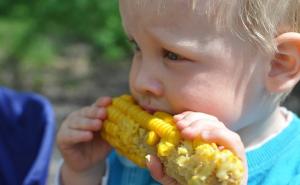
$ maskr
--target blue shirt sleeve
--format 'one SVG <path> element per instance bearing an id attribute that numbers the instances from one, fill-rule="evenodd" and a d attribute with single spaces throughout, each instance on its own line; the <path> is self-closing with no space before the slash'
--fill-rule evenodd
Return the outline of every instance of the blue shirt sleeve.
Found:
<path id="1" fill-rule="evenodd" d="M 296 185 L 300 185 L 300 149 L 299 145 L 300 141 L 300 121 L 298 117 L 293 114 L 292 117 L 293 117 L 291 121 L 287 127 L 277 135 L 269 141 L 260 147 L 254 150 L 247 152 L 248 167 L 249 173 L 248 185 L 287 185 L 291 184 Z"/>
<path id="2" fill-rule="evenodd" d="M 46 178 L 47 178 L 48 166 L 51 154 L 55 131 L 54 118 L 54 114 L 51 106 L 47 99 L 39 95 L 32 93 L 20 93 L 4 87 L 0 87 L 0 184 L 13 185 L 18 185 L 22 184 L 26 185 L 33 184 L 45 184 Z"/>
<path id="3" fill-rule="evenodd" d="M 138 167 L 138 166 L 132 164 L 128 164 L 128 162 L 122 160 L 127 160 L 121 156 L 114 151 L 110 154 L 109 159 L 109 167 L 110 171 L 109 172 L 108 185 L 126 185 L 130 184 L 139 185 L 159 185 L 151 176 L 149 171 L 147 169 Z"/>

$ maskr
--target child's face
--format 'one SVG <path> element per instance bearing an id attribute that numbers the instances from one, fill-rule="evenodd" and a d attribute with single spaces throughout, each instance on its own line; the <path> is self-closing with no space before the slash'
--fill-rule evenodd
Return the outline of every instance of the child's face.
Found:
<path id="1" fill-rule="evenodd" d="M 186 1 L 176 0 L 168 1 L 159 8 L 160 1 L 140 1 L 146 5 L 136 8 L 137 0 L 120 0 L 120 6 L 125 30 L 128 35 L 138 46 L 134 56 L 130 74 L 130 89 L 133 95 L 144 108 L 150 110 L 160 110 L 176 114 L 187 110 L 207 113 L 215 116 L 225 123 L 229 128 L 237 130 L 259 119 L 266 102 L 263 98 L 265 94 L 264 81 L 266 70 L 266 64 L 261 61 L 267 59 L 256 52 L 254 48 L 239 39 L 228 31 L 217 31 L 215 25 L 207 19 L 206 15 L 200 13 L 205 11 L 206 0 L 199 1 L 203 8 L 194 14 Z"/>

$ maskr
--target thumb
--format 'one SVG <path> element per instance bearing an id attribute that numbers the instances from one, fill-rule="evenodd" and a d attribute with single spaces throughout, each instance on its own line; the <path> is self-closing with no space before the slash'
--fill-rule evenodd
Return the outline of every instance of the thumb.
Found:
<path id="1" fill-rule="evenodd" d="M 166 175 L 163 170 L 163 166 L 158 157 L 151 155 L 147 154 L 149 155 L 146 155 L 146 164 L 149 170 L 151 175 L 155 180 L 164 185 L 177 185 L 178 183 L 172 178 Z"/>

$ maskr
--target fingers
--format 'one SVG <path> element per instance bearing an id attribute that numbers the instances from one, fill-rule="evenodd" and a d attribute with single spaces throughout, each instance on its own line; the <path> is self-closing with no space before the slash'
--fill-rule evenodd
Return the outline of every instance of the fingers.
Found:
<path id="1" fill-rule="evenodd" d="M 196 122 L 193 122 L 190 127 L 186 128 L 182 132 L 183 137 L 185 137 L 189 139 L 193 139 L 194 138 L 199 137 L 203 140 L 209 143 L 216 143 L 216 144 L 226 148 L 227 149 L 228 149 L 237 155 L 242 159 L 244 159 L 244 147 L 241 140 L 239 135 L 234 132 L 230 131 L 229 129 L 225 129 L 222 127 L 215 127 L 217 128 L 209 127 L 205 127 L 205 124 L 202 125 Z M 213 124 L 210 121 L 209 125 Z"/>
<path id="2" fill-rule="evenodd" d="M 106 119 L 106 112 L 107 114 L 105 107 L 106 107 L 111 104 L 112 100 L 111 97 L 101 97 L 91 106 L 85 107 L 80 110 L 81 111 L 74 113 L 89 118 L 97 118 L 102 120 Z"/>
<path id="3" fill-rule="evenodd" d="M 223 146 L 231 151 L 237 155 L 242 159 L 244 158 L 244 155 L 241 155 L 241 152 L 245 153 L 244 152 L 244 147 L 240 138 L 238 134 L 222 129 L 216 129 L 218 130 L 207 131 L 203 132 L 205 133 L 201 135 L 203 139 L 207 141 L 212 143 L 216 143 L 219 145 Z"/>
<path id="4" fill-rule="evenodd" d="M 66 120 L 62 123 L 67 127 L 65 128 L 72 129 L 82 130 L 91 131 L 97 131 L 101 129 L 102 123 L 102 119 L 103 121 L 106 117 L 106 111 L 104 108 L 100 108 L 91 106 L 90 107 L 86 107 L 81 109 L 81 110 L 74 112 L 68 116 Z"/>
<path id="5" fill-rule="evenodd" d="M 85 117 L 90 118 L 92 118 L 97 119 L 95 118 L 101 119 L 105 119 L 106 115 L 106 111 L 105 108 L 102 107 L 90 106 L 89 107 L 85 107 L 80 110 L 79 111 L 74 113 L 76 115 Z"/>
<path id="6" fill-rule="evenodd" d="M 184 112 L 184 113 L 174 116 L 174 120 L 177 126 L 180 131 L 183 138 L 190 140 L 197 138 L 199 138 L 204 141 L 210 143 L 216 143 L 221 150 L 225 148 L 231 151 L 241 159 L 243 163 L 245 170 L 244 182 L 247 182 L 247 163 L 245 151 L 245 148 L 241 140 L 240 136 L 236 133 L 227 128 L 223 123 L 213 116 L 201 113 L 193 112 Z"/>
<path id="7" fill-rule="evenodd" d="M 78 143 L 85 142 L 92 140 L 93 136 L 93 133 L 88 131 L 77 130 L 73 130 L 69 129 L 70 130 L 65 131 L 63 135 L 60 131 L 58 134 L 57 141 L 58 144 L 63 144 L 63 146 L 70 146 Z"/>
<path id="8" fill-rule="evenodd" d="M 92 106 L 88 106 L 81 109 L 70 114 L 64 121 L 58 133 L 57 140 L 58 144 L 66 145 L 70 145 L 82 142 L 87 142 L 92 140 L 94 134 L 101 129 L 103 122 L 107 116 L 107 112 L 104 106 L 110 104 L 111 98 L 107 97 L 103 97 L 98 99 Z"/>
<path id="9" fill-rule="evenodd" d="M 218 120 L 217 118 L 211 115 L 199 112 L 187 111 L 184 112 L 176 115 L 174 115 L 174 119 L 177 121 L 182 119 L 184 118 L 193 117 L 195 116 L 209 119 L 214 120 Z"/>
<path id="10" fill-rule="evenodd" d="M 92 131 L 96 131 L 100 130 L 100 129 L 102 125 L 102 121 L 98 119 L 92 119 L 81 117 L 76 117 L 71 120 L 72 124 L 70 124 L 67 126 L 71 129 L 83 130 Z"/>
<path id="11" fill-rule="evenodd" d="M 97 107 L 105 107 L 111 104 L 112 100 L 112 98 L 107 96 L 103 97 L 101 97 L 98 99 L 97 100 L 93 105 Z"/>
<path id="12" fill-rule="evenodd" d="M 107 116 L 107 112 L 105 108 L 97 106 L 98 105 L 106 105 L 110 104 L 111 100 L 111 98 L 107 97 L 102 97 L 97 100 L 92 106 L 85 107 L 81 109 L 78 111 L 76 111 L 69 115 L 63 124 L 68 126 L 67 127 L 67 128 L 72 129 L 82 130 L 93 131 L 97 131 L 101 129 L 102 124 L 102 120 L 105 120 Z"/>
<path id="13" fill-rule="evenodd" d="M 185 127 L 180 130 L 182 134 L 183 137 L 187 139 L 193 139 L 195 138 L 203 135 L 202 139 L 203 138 L 204 140 L 204 136 L 209 130 L 209 132 L 213 132 L 222 129 L 222 130 L 225 129 L 229 130 L 221 123 L 222 122 L 210 120 L 204 119 L 199 119 L 188 123 L 188 126 Z"/>
<path id="14" fill-rule="evenodd" d="M 159 159 L 156 158 L 156 157 L 149 155 L 147 155 L 146 158 L 147 163 L 147 167 L 148 167 L 153 178 L 157 179 L 161 179 L 164 175 L 162 168 L 162 164 L 160 163 Z"/>
<path id="15" fill-rule="evenodd" d="M 245 159 L 245 153 L 243 144 L 238 134 L 230 130 L 221 122 L 213 116 L 208 115 L 203 113 L 191 112 L 184 112 L 184 113 L 177 115 L 174 118 L 183 138 L 190 140 L 192 140 L 196 138 L 200 138 L 205 141 L 209 143 L 215 143 L 230 150 L 237 155 L 242 159 Z"/>
<path id="16" fill-rule="evenodd" d="M 176 123 L 179 130 L 181 130 L 187 127 L 193 122 L 197 120 L 210 120 L 217 121 L 219 120 L 215 117 L 207 114 L 196 112 L 187 111 L 180 114 L 174 116 L 174 119 Z"/>
<path id="17" fill-rule="evenodd" d="M 151 175 L 155 180 L 164 185 L 177 185 L 178 183 L 172 178 L 166 175 L 163 171 L 163 167 L 158 157 L 150 155 L 147 155 L 146 158 L 146 163 Z"/>

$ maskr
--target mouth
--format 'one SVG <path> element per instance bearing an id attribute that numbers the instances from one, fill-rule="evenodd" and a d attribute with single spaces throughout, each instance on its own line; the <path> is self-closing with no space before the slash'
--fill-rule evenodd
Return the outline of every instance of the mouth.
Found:
<path id="1" fill-rule="evenodd" d="M 147 105 L 141 104 L 140 103 L 141 108 L 145 111 L 151 114 L 154 114 L 157 110 Z"/>

